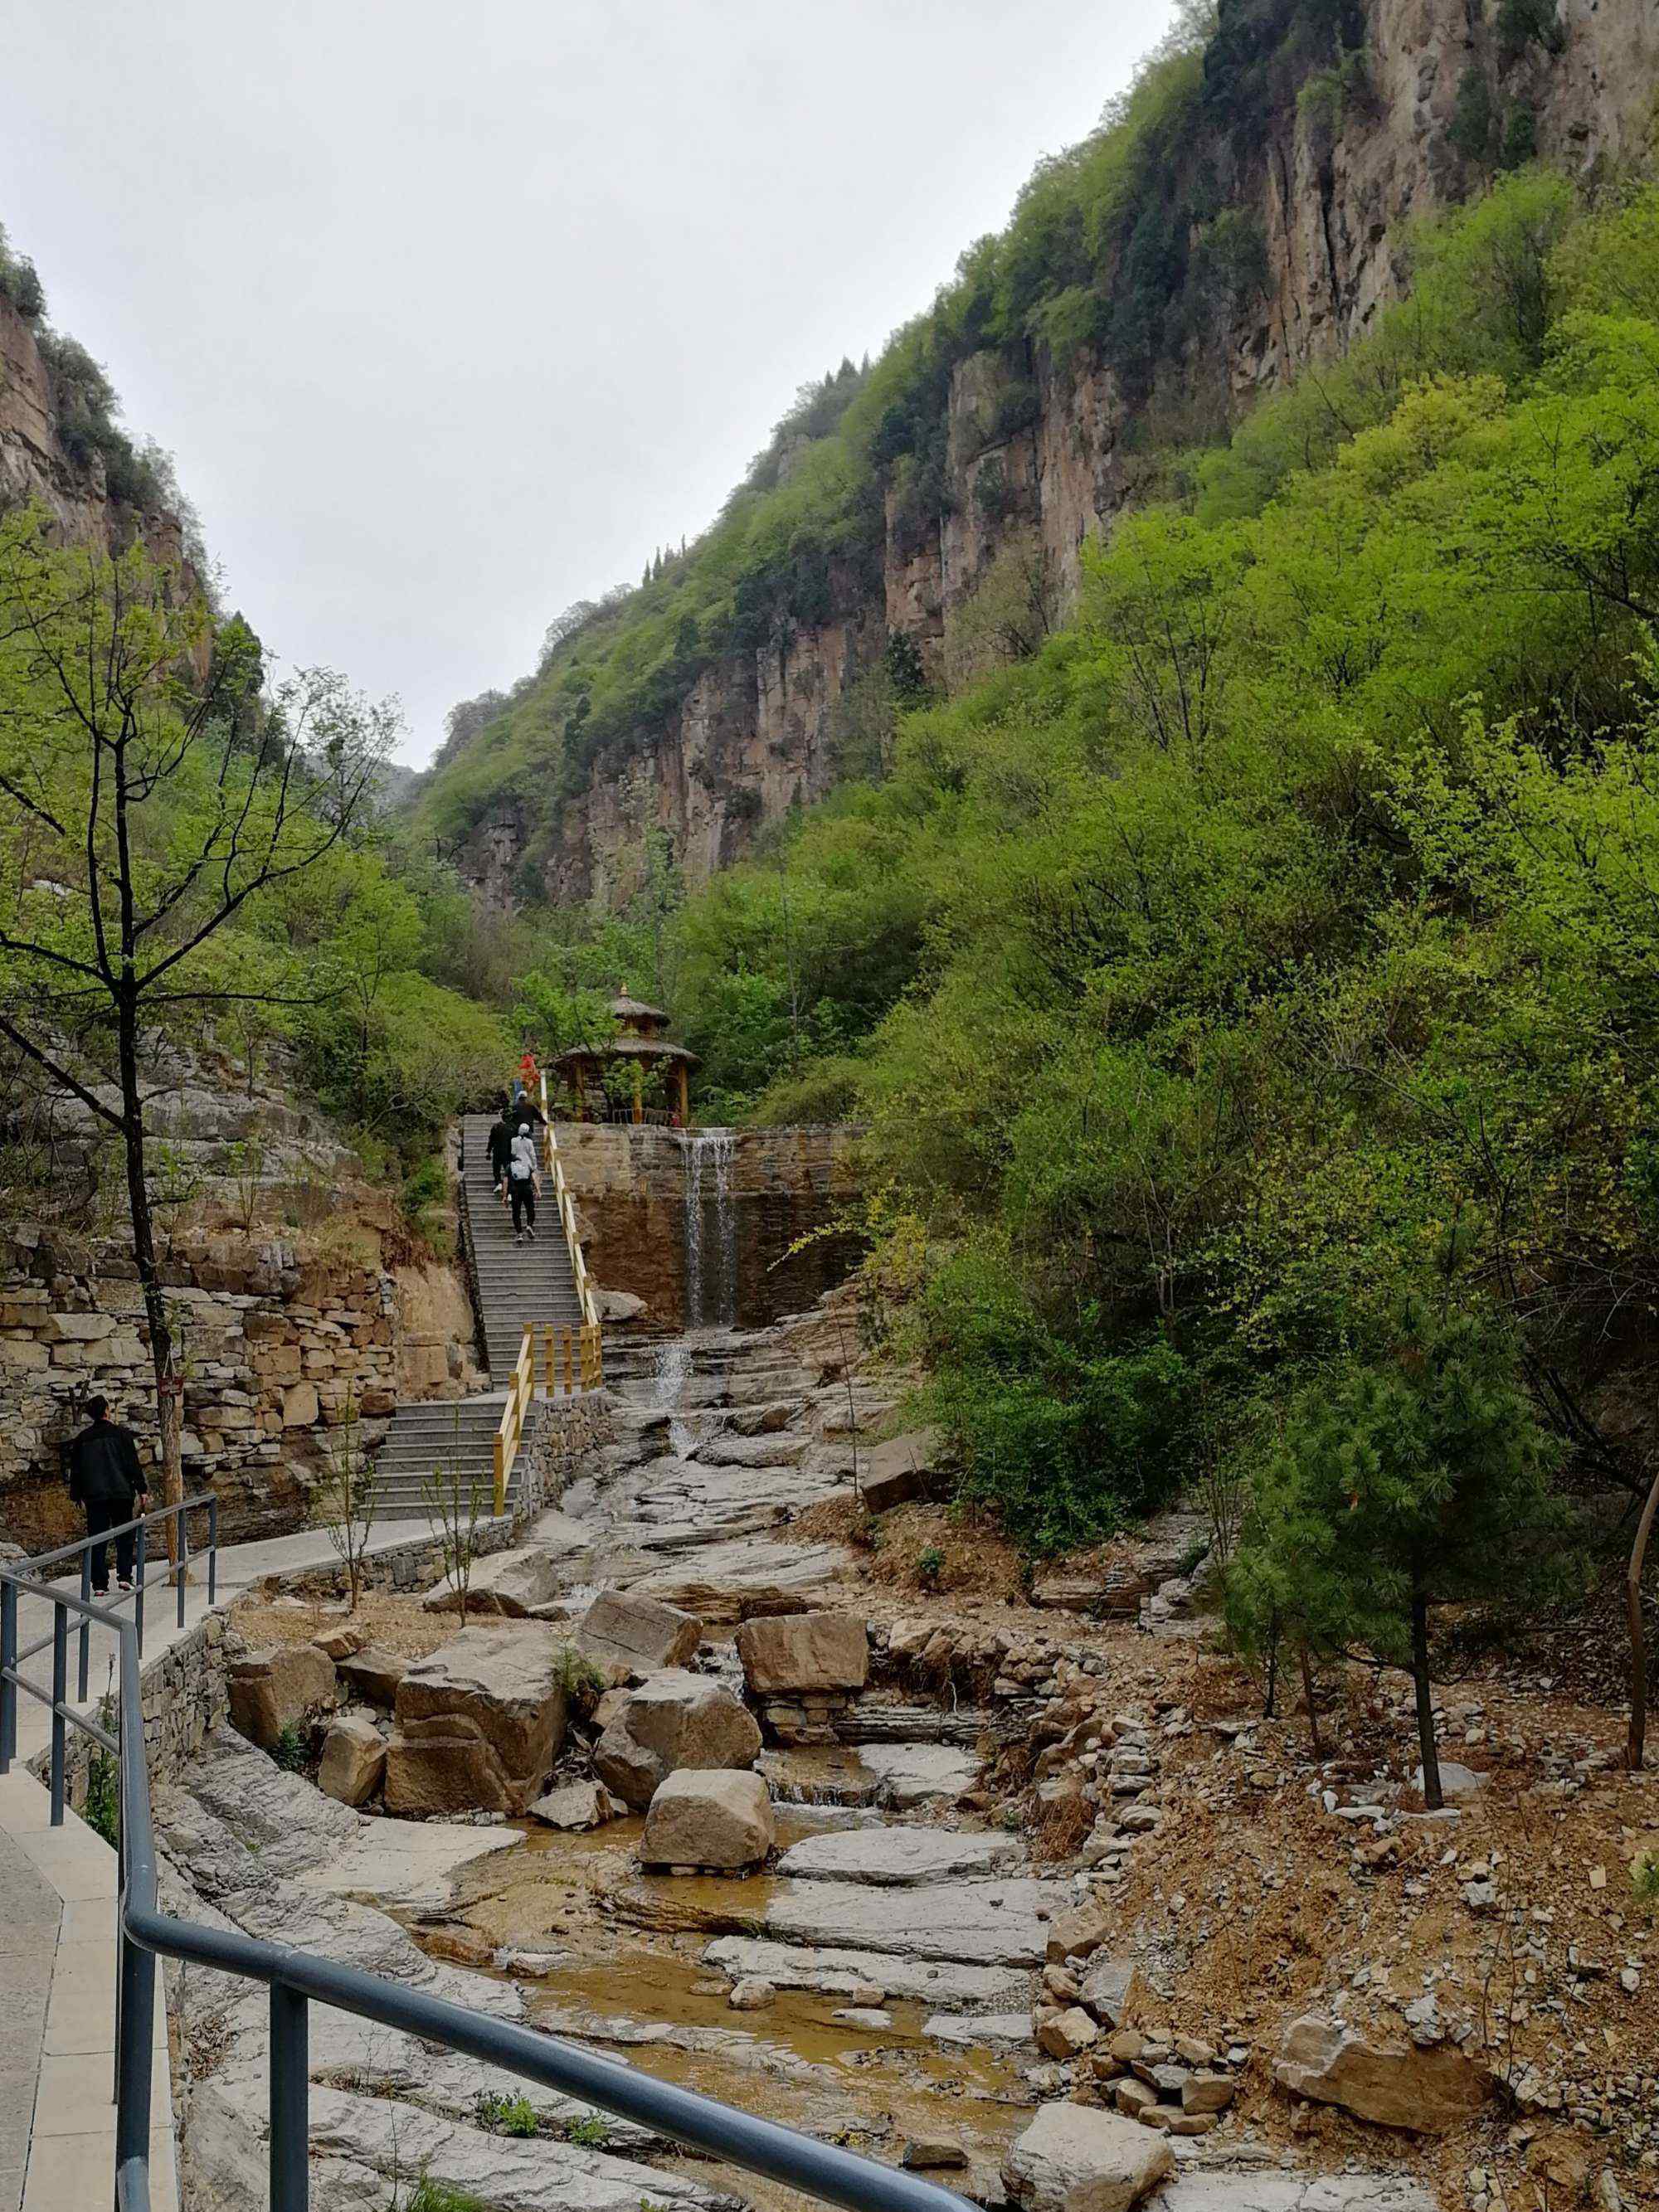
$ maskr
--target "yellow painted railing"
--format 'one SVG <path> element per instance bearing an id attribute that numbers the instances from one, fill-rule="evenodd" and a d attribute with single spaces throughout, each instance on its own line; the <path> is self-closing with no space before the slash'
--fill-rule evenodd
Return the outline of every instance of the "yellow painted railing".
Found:
<path id="1" fill-rule="evenodd" d="M 513 1469 L 534 1400 L 539 1393 L 547 1396 L 570 1395 L 602 1387 L 603 1363 L 600 1330 L 597 1323 L 574 1328 L 550 1323 L 525 1323 L 520 1346 L 495 1443 L 495 1510 L 498 1516 L 505 1513 Z"/>
<path id="2" fill-rule="evenodd" d="M 589 1279 L 577 1231 L 575 1208 L 566 1182 L 549 1106 L 547 1079 L 544 1072 L 541 1078 L 544 1153 L 547 1178 L 557 1204 L 567 1243 L 584 1328 L 598 1330 L 599 1321 L 597 1299 Z"/>
<path id="3" fill-rule="evenodd" d="M 495 1443 L 495 1510 L 498 1517 L 505 1513 L 509 1480 L 535 1393 L 532 1327 L 525 1325 L 520 1352 L 508 1386 L 506 1402 Z"/>

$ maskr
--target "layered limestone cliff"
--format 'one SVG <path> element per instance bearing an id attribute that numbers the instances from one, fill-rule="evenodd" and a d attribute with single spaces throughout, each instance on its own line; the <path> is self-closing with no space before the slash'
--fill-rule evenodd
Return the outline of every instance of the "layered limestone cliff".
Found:
<path id="1" fill-rule="evenodd" d="M 65 441 L 51 376 L 37 336 L 37 325 L 0 291 L 0 511 L 36 501 L 46 507 L 64 538 L 96 543 L 125 542 L 137 532 L 154 557 L 167 564 L 185 564 L 185 533 L 179 516 L 161 507 L 137 508 L 112 495 L 104 459 L 95 449 L 71 451 Z"/>
<path id="2" fill-rule="evenodd" d="M 987 351 L 957 363 L 948 395 L 946 494 L 939 516 L 921 525 L 889 493 L 879 589 L 833 576 L 830 621 L 792 629 L 786 645 L 728 653 L 698 677 L 667 720 L 640 732 L 623 766 L 604 762 L 553 823 L 531 802 L 505 799 L 474 832 L 460 859 L 487 898 L 622 901 L 639 884 L 647 831 L 663 832 L 692 884 L 749 850 L 762 828 L 823 793 L 842 772 L 857 716 L 857 686 L 898 630 L 936 667 L 951 618 L 1012 541 L 1041 548 L 1047 590 L 1058 613 L 1076 596 L 1083 544 L 1138 496 L 1135 410 L 1110 369 L 1086 358 L 1063 365 L 1034 345 L 1023 361 Z M 1528 111 L 1540 156 L 1581 179 L 1607 174 L 1647 153 L 1659 72 L 1659 9 L 1651 0 L 1559 0 L 1559 52 L 1538 39 L 1506 53 L 1493 8 L 1479 0 L 1369 0 L 1364 80 L 1340 102 L 1292 102 L 1243 160 L 1228 194 L 1265 246 L 1266 280 L 1228 325 L 1207 331 L 1159 381 L 1176 398 L 1203 390 L 1236 415 L 1310 362 L 1340 352 L 1402 289 L 1407 226 L 1479 189 L 1487 173 L 1458 153 L 1450 135 L 1461 84 L 1478 70 L 1502 113 Z"/>

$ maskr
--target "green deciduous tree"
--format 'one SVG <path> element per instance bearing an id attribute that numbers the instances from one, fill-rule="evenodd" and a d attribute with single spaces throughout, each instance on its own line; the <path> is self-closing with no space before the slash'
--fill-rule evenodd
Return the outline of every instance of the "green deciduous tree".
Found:
<path id="1" fill-rule="evenodd" d="M 250 714 L 258 661 L 249 640 L 215 653 L 210 612 L 200 596 L 137 548 L 112 555 L 99 547 L 55 546 L 44 516 L 31 511 L 0 523 L 0 1034 L 119 1139 L 125 1159 L 128 1209 L 157 1389 L 164 1497 L 179 1499 L 179 1374 L 155 1241 L 144 1107 L 156 1045 L 184 1041 L 245 999 L 304 1000 L 313 990 L 295 961 L 234 960 L 234 936 L 346 839 L 365 802 L 393 726 L 391 709 L 369 706 L 325 671 L 301 673 Z"/>

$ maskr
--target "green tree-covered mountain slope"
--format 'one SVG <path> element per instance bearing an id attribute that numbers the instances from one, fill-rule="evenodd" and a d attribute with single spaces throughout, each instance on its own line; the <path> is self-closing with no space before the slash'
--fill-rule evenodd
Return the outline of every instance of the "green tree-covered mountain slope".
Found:
<path id="1" fill-rule="evenodd" d="M 1037 167 L 1006 231 L 969 246 L 954 278 L 872 365 L 846 364 L 802 393 L 713 526 L 681 554 L 658 556 L 639 587 L 573 608 L 551 628 L 540 667 L 510 691 L 466 702 L 417 804 L 420 829 L 497 903 L 623 902 L 644 881 L 652 836 L 692 884 L 746 852 L 791 811 L 883 757 L 896 701 L 1037 641 L 1076 605 L 1083 544 L 1164 485 L 1170 451 L 1212 444 L 1303 366 L 1341 354 L 1406 281 L 1411 224 L 1540 149 L 1583 176 L 1612 173 L 1642 147 L 1659 69 L 1654 28 L 1638 8 L 1558 13 L 1554 0 L 1502 0 L 1475 20 L 1459 0 L 1223 0 L 1215 15 L 1196 8 L 1087 141 Z"/>

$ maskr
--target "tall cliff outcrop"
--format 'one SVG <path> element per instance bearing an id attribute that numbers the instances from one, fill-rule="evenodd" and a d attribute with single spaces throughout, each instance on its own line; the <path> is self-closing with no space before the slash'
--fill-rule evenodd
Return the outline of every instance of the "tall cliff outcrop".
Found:
<path id="1" fill-rule="evenodd" d="M 748 850 L 762 828 L 826 792 L 858 757 L 861 681 L 882 665 L 895 636 L 923 669 L 938 667 L 951 623 L 1007 548 L 1040 560 L 1043 591 L 1057 612 L 1075 597 L 1083 543 L 1138 496 L 1152 444 L 1214 430 L 1308 364 L 1342 350 L 1401 289 L 1409 223 L 1480 190 L 1498 165 L 1535 155 L 1589 183 L 1646 155 L 1659 81 L 1659 9 L 1644 0 L 1352 0 L 1345 13 L 1292 0 L 1224 0 L 1193 100 L 1206 125 L 1170 139 L 1136 224 L 1104 247 L 1091 289 L 1060 297 L 1109 322 L 1154 248 L 1182 276 L 1184 318 L 1148 373 L 1126 374 L 1122 343 L 1050 342 L 1041 313 L 990 345 L 956 340 L 939 377 L 923 470 L 912 424 L 906 462 L 879 465 L 860 550 L 821 562 L 803 594 L 799 538 L 781 539 L 773 563 L 787 609 L 756 640 L 740 610 L 720 652 L 695 652 L 696 624 L 680 617 L 686 654 L 661 662 L 653 685 L 597 749 L 583 751 L 590 692 L 553 667 L 436 775 L 425 803 L 467 872 L 491 901 L 623 901 L 641 881 L 650 832 L 660 834 L 693 884 Z M 1192 278 L 1200 252 L 1226 249 L 1232 272 L 1206 292 Z M 1338 24 L 1324 52 L 1301 34 L 1316 14 Z M 798 441 L 779 441 L 779 477 L 801 465 Z M 749 602 L 766 601 L 768 578 L 750 574 Z M 1274 76 L 1262 58 L 1293 56 Z"/>
<path id="2" fill-rule="evenodd" d="M 36 501 L 47 507 L 65 537 L 114 544 L 138 534 L 156 559 L 173 564 L 188 559 L 187 530 L 173 487 L 155 457 L 139 453 L 112 420 L 113 397 L 102 374 L 78 346 L 52 331 L 43 320 L 44 302 L 31 269 L 9 256 L 0 236 L 0 511 Z"/>

